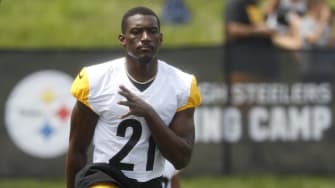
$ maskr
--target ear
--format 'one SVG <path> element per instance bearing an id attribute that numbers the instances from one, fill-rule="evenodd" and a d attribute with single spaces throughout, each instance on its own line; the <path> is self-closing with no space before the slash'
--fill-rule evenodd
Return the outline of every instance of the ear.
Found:
<path id="1" fill-rule="evenodd" d="M 126 45 L 126 43 L 125 39 L 126 41 L 124 34 L 119 34 L 118 38 L 119 40 L 120 45 L 123 47 L 127 46 Z"/>

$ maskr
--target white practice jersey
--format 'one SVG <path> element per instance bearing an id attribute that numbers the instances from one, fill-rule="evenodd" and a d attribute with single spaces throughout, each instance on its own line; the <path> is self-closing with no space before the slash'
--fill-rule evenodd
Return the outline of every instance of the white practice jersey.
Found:
<path id="1" fill-rule="evenodd" d="M 84 104 L 100 116 L 94 133 L 93 144 L 94 148 L 93 157 L 93 163 L 108 163 L 122 170 L 125 175 L 130 178 L 136 179 L 141 182 L 147 181 L 162 175 L 164 168 L 165 160 L 159 151 L 151 137 L 151 133 L 144 118 L 136 116 L 132 116 L 122 119 L 120 117 L 128 112 L 128 107 L 117 104 L 121 101 L 127 100 L 117 92 L 121 91 L 118 86 L 123 85 L 136 95 L 151 105 L 163 121 L 168 127 L 176 112 L 195 107 L 200 105 L 201 98 L 195 77 L 169 65 L 162 61 L 158 61 L 158 71 L 155 79 L 147 89 L 141 91 L 127 78 L 125 58 L 121 58 L 104 63 L 83 68 L 76 78 L 72 85 L 71 92 L 76 99 Z"/>
<path id="2" fill-rule="evenodd" d="M 172 181 L 173 176 L 177 175 L 179 172 L 180 171 L 176 170 L 174 166 L 167 160 L 166 159 L 164 171 L 162 176 L 164 181 L 163 184 L 163 188 L 171 188 L 171 179 Z"/>

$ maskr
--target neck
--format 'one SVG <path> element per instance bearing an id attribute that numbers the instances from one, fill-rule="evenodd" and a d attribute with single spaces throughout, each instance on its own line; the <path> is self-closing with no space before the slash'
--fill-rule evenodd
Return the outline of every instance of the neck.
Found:
<path id="1" fill-rule="evenodd" d="M 129 76 L 139 82 L 145 82 L 151 79 L 156 76 L 157 70 L 157 58 L 154 58 L 149 62 L 145 64 L 141 63 L 137 61 L 133 61 L 133 59 L 127 58 L 126 59 L 126 70 Z"/>

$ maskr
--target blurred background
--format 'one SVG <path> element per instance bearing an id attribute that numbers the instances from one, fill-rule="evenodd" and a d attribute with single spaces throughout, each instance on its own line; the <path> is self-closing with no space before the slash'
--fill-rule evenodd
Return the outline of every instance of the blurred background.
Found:
<path id="1" fill-rule="evenodd" d="M 0 136 L 0 188 L 19 187 L 31 188 L 48 187 L 65 187 L 65 160 L 69 130 L 69 122 L 74 99 L 70 94 L 70 88 L 73 78 L 83 66 L 95 64 L 123 56 L 123 51 L 119 45 L 117 37 L 119 33 L 122 15 L 130 8 L 136 6 L 147 6 L 157 12 L 162 22 L 161 29 L 164 36 L 163 46 L 160 52 L 160 58 L 179 68 L 196 75 L 204 102 L 196 111 L 196 143 L 191 164 L 181 172 L 181 187 L 190 188 L 204 187 L 213 188 L 295 187 L 302 188 L 317 187 L 326 188 L 335 186 L 335 153 L 334 104 L 335 48 L 334 32 L 335 1 L 329 0 L 186 0 L 130 0 L 126 1 L 108 0 L 33 0 L 1 0 L 0 5 Z"/>

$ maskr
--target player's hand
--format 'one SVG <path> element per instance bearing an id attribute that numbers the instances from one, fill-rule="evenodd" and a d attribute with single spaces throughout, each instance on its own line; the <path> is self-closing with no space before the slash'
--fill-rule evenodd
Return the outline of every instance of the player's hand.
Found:
<path id="1" fill-rule="evenodd" d="M 121 116 L 120 118 L 124 118 L 129 116 L 132 115 L 144 117 L 145 116 L 152 110 L 152 107 L 147 103 L 140 98 L 134 94 L 129 90 L 125 87 L 121 85 L 120 88 L 119 94 L 123 96 L 128 100 L 124 101 L 119 101 L 118 104 L 129 107 L 129 112 Z"/>

